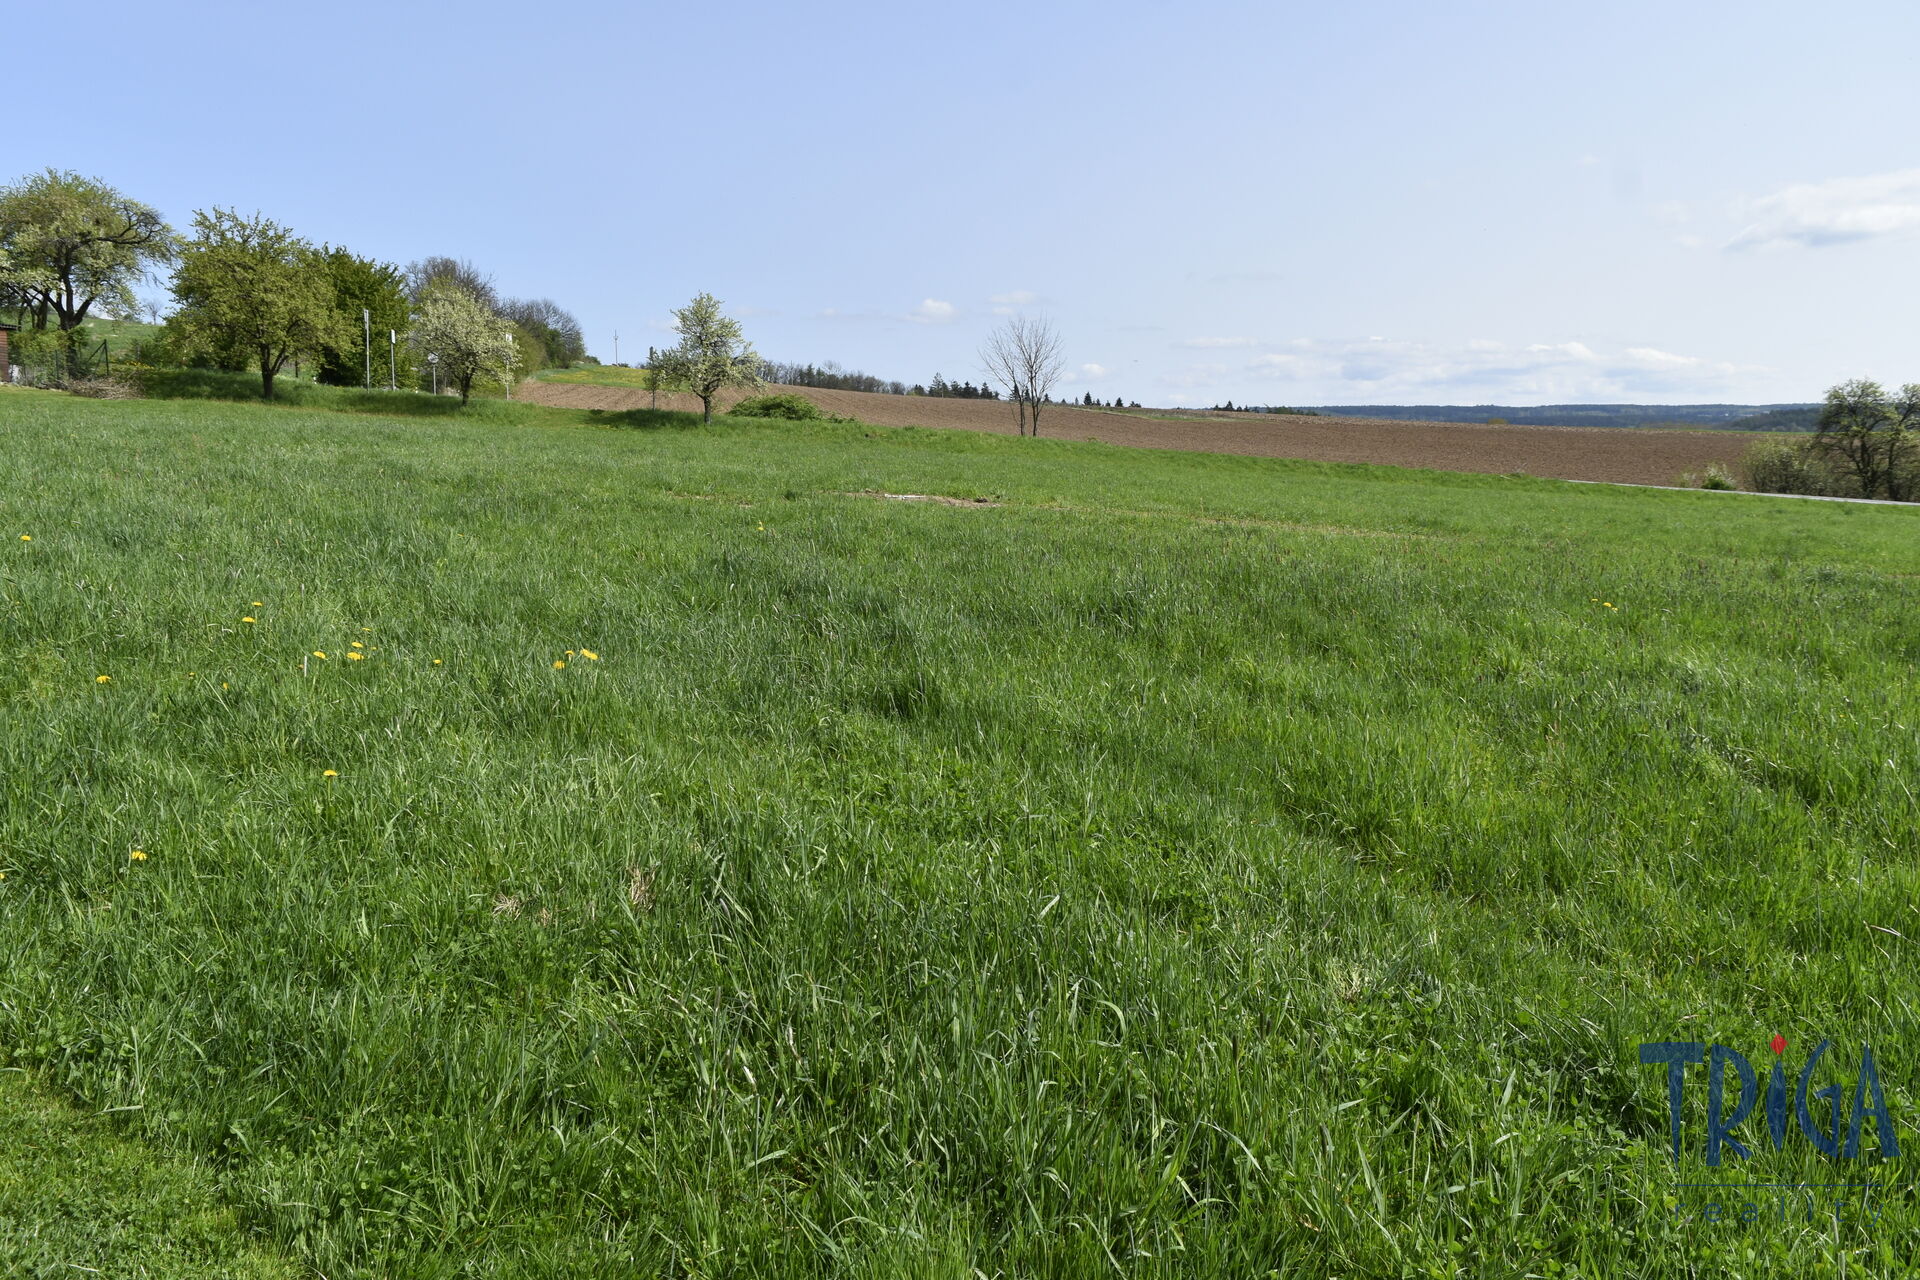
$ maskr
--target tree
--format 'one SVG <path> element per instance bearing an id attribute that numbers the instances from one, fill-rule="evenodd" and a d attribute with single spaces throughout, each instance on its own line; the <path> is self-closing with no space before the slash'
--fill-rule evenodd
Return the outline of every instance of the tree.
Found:
<path id="1" fill-rule="evenodd" d="M 335 310 L 349 339 L 344 345 L 330 346 L 322 354 L 316 380 L 335 386 L 362 386 L 371 363 L 375 385 L 391 372 L 397 385 L 410 386 L 418 381 L 410 344 L 404 342 L 396 353 L 383 352 L 389 330 L 405 335 L 410 321 L 405 275 L 395 265 L 359 258 L 343 248 L 323 247 L 318 255 L 333 293 Z M 374 354 L 370 360 L 365 346 L 368 326 L 374 335 Z M 363 310 L 370 313 L 370 325 L 363 321 Z"/>
<path id="2" fill-rule="evenodd" d="M 659 354 L 654 372 L 671 385 L 682 387 L 699 397 L 703 406 L 703 422 L 711 423 L 713 396 L 727 387 L 758 388 L 761 384 L 759 371 L 764 361 L 744 339 L 738 322 L 721 314 L 719 301 L 704 291 L 683 308 L 674 311 L 675 327 L 681 339 L 678 345 Z"/>
<path id="3" fill-rule="evenodd" d="M 429 288 L 422 298 L 410 335 L 415 348 L 423 354 L 435 355 L 450 384 L 459 388 L 463 405 L 469 402 L 474 378 L 483 374 L 494 375 L 510 388 L 517 351 L 512 327 L 479 298 L 459 287 L 444 284 Z"/>
<path id="4" fill-rule="evenodd" d="M 535 367 L 567 368 L 584 359 L 586 354 L 583 331 L 577 319 L 549 299 L 510 299 L 497 306 L 498 312 L 517 326 L 546 357 Z"/>
<path id="5" fill-rule="evenodd" d="M 424 304 L 428 294 L 437 288 L 450 286 L 474 298 L 491 311 L 498 311 L 499 301 L 492 279 L 467 260 L 443 256 L 433 256 L 410 264 L 406 270 L 407 292 L 410 303 L 417 308 Z"/>
<path id="6" fill-rule="evenodd" d="M 1020 436 L 1038 435 L 1042 407 L 1049 402 L 1051 389 L 1064 367 L 1060 338 L 1047 320 L 1014 316 L 991 333 L 979 353 L 989 378 L 1004 388 L 1015 403 Z"/>
<path id="7" fill-rule="evenodd" d="M 335 307 L 335 296 L 325 262 L 312 246 L 282 226 L 257 214 L 245 219 L 233 211 L 218 209 L 194 213 L 194 237 L 182 248 L 172 290 L 181 307 L 171 321 L 188 349 L 208 352 L 217 360 L 255 360 L 262 375 L 262 398 L 272 398 L 274 379 L 291 357 L 319 355 L 352 342 L 350 331 Z"/>
<path id="8" fill-rule="evenodd" d="M 10 306 L 36 330 L 46 330 L 53 319 L 65 337 L 69 369 L 78 365 L 81 326 L 94 306 L 129 314 L 139 305 L 132 287 L 175 258 L 178 241 L 173 231 L 151 207 L 131 199 L 98 180 L 53 168 L 0 190 L 0 305 Z"/>
<path id="9" fill-rule="evenodd" d="M 1810 448 L 1850 474 L 1864 498 L 1887 497 L 1900 502 L 1910 500 L 1915 487 L 1914 465 L 1920 448 L 1915 436 L 1920 432 L 1920 384 L 1906 384 L 1896 398 L 1872 380 L 1854 379 L 1829 389 Z"/>

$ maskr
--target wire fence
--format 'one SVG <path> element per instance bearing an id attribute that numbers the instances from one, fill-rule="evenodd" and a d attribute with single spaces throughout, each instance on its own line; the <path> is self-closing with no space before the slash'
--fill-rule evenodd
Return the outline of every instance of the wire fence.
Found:
<path id="1" fill-rule="evenodd" d="M 24 332 L 15 334 L 9 352 L 11 381 L 19 385 L 62 390 L 74 383 L 112 376 L 114 359 L 106 341 L 84 344 L 72 350 L 59 340 L 21 343 Z"/>

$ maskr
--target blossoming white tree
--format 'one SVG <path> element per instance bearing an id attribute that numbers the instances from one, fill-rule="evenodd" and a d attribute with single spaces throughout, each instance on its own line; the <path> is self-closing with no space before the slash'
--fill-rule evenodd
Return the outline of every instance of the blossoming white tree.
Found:
<path id="1" fill-rule="evenodd" d="M 678 345 L 657 355 L 652 373 L 664 385 L 685 389 L 702 399 L 704 422 L 711 422 L 713 396 L 727 387 L 757 388 L 763 382 L 758 374 L 763 362 L 751 345 L 744 340 L 739 323 L 721 313 L 719 301 L 704 291 L 686 307 L 675 311 L 676 331 L 682 336 Z"/>
<path id="2" fill-rule="evenodd" d="M 481 373 L 492 373 L 510 387 L 516 352 L 512 326 L 472 294 L 451 286 L 431 289 L 425 293 L 411 331 L 411 341 L 424 353 L 438 355 L 438 366 L 460 392 L 463 405 L 469 401 L 472 383 Z"/>

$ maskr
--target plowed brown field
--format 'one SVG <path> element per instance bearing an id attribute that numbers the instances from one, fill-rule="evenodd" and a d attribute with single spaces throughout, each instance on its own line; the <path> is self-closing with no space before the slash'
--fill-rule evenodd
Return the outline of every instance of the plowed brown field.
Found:
<path id="1" fill-rule="evenodd" d="M 1733 469 L 1752 438 L 1740 433 L 1597 428 L 1504 426 L 1210 412 L 1171 420 L 1138 413 L 1053 406 L 1043 413 L 1044 436 L 1134 446 L 1336 462 L 1385 464 L 1418 468 L 1669 486 L 1714 461 Z M 784 386 L 827 411 L 877 425 L 960 429 L 1014 434 L 1013 410 L 1003 402 L 900 396 Z M 516 390 L 517 398 L 555 406 L 615 410 L 650 407 L 653 395 L 645 390 L 580 384 L 529 383 Z M 690 395 L 661 393 L 659 408 L 699 411 L 699 401 Z M 742 394 L 730 392 L 716 399 L 716 411 L 735 403 Z"/>

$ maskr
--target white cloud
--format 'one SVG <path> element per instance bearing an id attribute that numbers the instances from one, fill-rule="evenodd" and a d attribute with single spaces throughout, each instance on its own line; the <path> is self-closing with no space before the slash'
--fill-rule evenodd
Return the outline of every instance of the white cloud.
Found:
<path id="1" fill-rule="evenodd" d="M 1200 390 L 1216 387 L 1231 370 L 1229 365 L 1215 363 L 1206 363 L 1192 366 L 1185 370 L 1163 374 L 1156 380 L 1163 386 L 1185 390 Z M 1184 403 L 1186 398 L 1176 398 L 1176 403 Z"/>
<path id="2" fill-rule="evenodd" d="M 1178 347 L 1193 349 L 1205 349 L 1251 347 L 1260 345 L 1257 339 L 1249 337 L 1206 337 L 1202 336 L 1183 340 L 1173 344 Z"/>
<path id="3" fill-rule="evenodd" d="M 1104 378 L 1110 373 L 1108 369 L 1097 363 L 1084 363 L 1077 370 L 1068 374 L 1062 381 L 1069 383 L 1093 382 Z"/>
<path id="4" fill-rule="evenodd" d="M 1245 396 L 1250 386 L 1271 388 L 1274 401 L 1286 403 L 1590 403 L 1723 395 L 1739 376 L 1755 370 L 1647 346 L 1600 350 L 1578 341 L 1513 344 L 1478 338 L 1451 345 L 1372 338 L 1341 340 L 1299 340 L 1255 354 L 1242 365 L 1196 364 L 1160 380 L 1167 387 Z"/>
<path id="5" fill-rule="evenodd" d="M 1750 222 L 1725 246 L 1730 250 L 1816 248 L 1920 232 L 1920 168 L 1788 187 L 1773 194 L 1746 202 L 1742 211 Z"/>
<path id="6" fill-rule="evenodd" d="M 908 318 L 919 323 L 938 324 L 950 323 L 958 315 L 957 308 L 950 302 L 929 298 L 924 300 L 910 312 Z"/>
<path id="7" fill-rule="evenodd" d="M 1675 354 L 1648 347 L 1632 347 L 1623 352 L 1626 358 L 1644 368 L 1658 370 L 1675 370 L 1697 368 L 1705 363 L 1699 358 Z"/>

